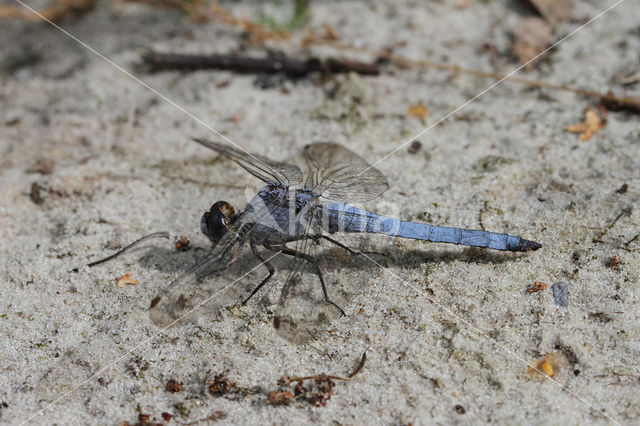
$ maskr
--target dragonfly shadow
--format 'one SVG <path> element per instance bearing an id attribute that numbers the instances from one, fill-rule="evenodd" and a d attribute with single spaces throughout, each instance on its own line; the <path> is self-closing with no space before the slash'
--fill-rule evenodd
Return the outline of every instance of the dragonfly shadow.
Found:
<path id="1" fill-rule="evenodd" d="M 194 247 L 184 252 L 178 252 L 175 248 L 159 247 L 149 247 L 139 260 L 140 265 L 147 269 L 157 270 L 166 273 L 182 273 L 187 271 L 194 264 L 205 257 L 211 250 L 200 247 Z"/>
<path id="2" fill-rule="evenodd" d="M 524 253 L 511 253 L 488 251 L 482 248 L 466 247 L 464 249 L 428 250 L 422 250 L 416 249 L 404 250 L 398 249 L 389 255 L 395 259 L 394 264 L 401 265 L 405 265 L 429 263 L 450 263 L 458 261 L 481 264 L 500 264 L 517 261 L 526 256 Z"/>
<path id="3" fill-rule="evenodd" d="M 260 310 L 273 313 L 277 333 L 287 341 L 297 344 L 305 343 L 328 328 L 332 321 L 340 317 L 343 311 L 350 312 L 352 296 L 364 290 L 368 281 L 377 277 L 381 269 L 392 267 L 416 267 L 420 264 L 462 261 L 477 263 L 495 264 L 516 261 L 521 255 L 488 252 L 481 249 L 470 248 L 451 250 L 408 250 L 398 247 L 387 249 L 382 253 L 351 254 L 341 248 L 324 245 L 320 247 L 307 246 L 309 254 L 313 253 L 315 261 L 304 261 L 282 253 L 272 258 L 270 262 L 275 268 L 274 277 L 247 303 Z M 203 286 L 196 284 L 186 289 L 180 289 L 182 283 L 177 283 L 172 300 L 180 300 L 183 293 L 191 295 L 185 300 L 192 299 L 195 304 L 221 290 L 214 303 L 203 306 L 205 313 L 201 311 L 186 322 L 198 322 L 197 316 L 210 315 L 212 310 L 218 311 L 227 306 L 237 305 L 245 300 L 267 274 L 267 269 L 246 247 L 229 270 L 213 272 L 203 280 Z M 145 252 L 139 262 L 144 267 L 180 276 L 205 259 L 210 251 L 200 247 L 181 253 L 172 248 L 152 247 Z M 170 305 L 160 317 L 160 326 L 186 311 L 182 309 L 173 314 Z M 325 300 L 322 283 L 317 273 L 316 261 L 323 277 L 329 300 Z M 271 258 L 276 252 L 264 248 L 259 249 L 265 258 Z M 243 275 L 252 270 L 248 276 Z"/>

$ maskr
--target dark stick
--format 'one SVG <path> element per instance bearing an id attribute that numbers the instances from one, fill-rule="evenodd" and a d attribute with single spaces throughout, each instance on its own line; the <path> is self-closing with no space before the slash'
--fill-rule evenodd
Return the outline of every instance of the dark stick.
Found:
<path id="1" fill-rule="evenodd" d="M 319 72 L 327 74 L 353 72 L 365 75 L 377 75 L 381 72 L 377 62 L 367 63 L 348 59 L 334 58 L 322 59 L 314 57 L 304 60 L 295 59 L 281 55 L 268 56 L 260 58 L 234 55 L 163 53 L 150 51 L 143 56 L 143 60 L 152 72 L 166 70 L 174 70 L 191 71 L 207 69 L 228 70 L 240 73 L 283 73 L 291 77 L 297 78 L 302 77 L 314 72 Z"/>
<path id="2" fill-rule="evenodd" d="M 163 237 L 168 239 L 170 236 L 169 232 L 158 232 L 147 235 L 137 240 L 123 248 L 117 252 L 105 258 L 92 262 L 87 265 L 88 267 L 92 267 L 103 263 L 113 259 L 123 254 L 135 246 L 149 239 L 154 238 Z"/>

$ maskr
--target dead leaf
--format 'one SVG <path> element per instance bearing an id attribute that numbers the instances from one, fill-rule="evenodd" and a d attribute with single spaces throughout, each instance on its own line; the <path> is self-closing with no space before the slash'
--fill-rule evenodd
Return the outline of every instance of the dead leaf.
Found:
<path id="1" fill-rule="evenodd" d="M 122 276 L 123 277 L 116 278 L 115 283 L 116 287 L 125 287 L 128 285 L 135 285 L 139 284 L 139 281 L 132 278 L 131 279 L 132 274 L 128 273 Z"/>
<path id="2" fill-rule="evenodd" d="M 527 292 L 532 293 L 545 290 L 549 287 L 548 286 L 546 283 L 538 281 L 536 281 L 531 287 L 527 288 Z"/>
<path id="3" fill-rule="evenodd" d="M 590 139 L 594 134 L 603 128 L 605 123 L 598 113 L 593 109 L 588 109 L 585 113 L 585 118 L 583 122 L 574 124 L 567 127 L 567 131 L 574 133 L 580 133 L 579 137 L 580 141 L 586 141 Z"/>
<path id="4" fill-rule="evenodd" d="M 547 354 L 542 358 L 536 360 L 530 364 L 527 370 L 527 374 L 530 378 L 537 379 L 543 379 L 547 377 L 554 377 L 560 372 L 562 368 L 568 365 L 568 360 L 565 354 L 561 352 L 552 352 Z"/>
<path id="5" fill-rule="evenodd" d="M 570 17 L 574 7 L 574 3 L 573 0 L 529 0 L 543 17 L 552 24 L 568 19 Z"/>
<path id="6" fill-rule="evenodd" d="M 546 56 L 544 55 L 538 56 L 550 45 L 551 39 L 551 28 L 545 20 L 535 17 L 529 17 L 522 20 L 512 31 L 514 37 L 514 41 L 511 47 L 513 53 L 522 64 L 527 64 L 525 68 L 529 70 L 533 69 L 534 65 Z"/>
<path id="7" fill-rule="evenodd" d="M 425 106 L 421 104 L 414 104 L 409 107 L 407 111 L 408 115 L 414 117 L 422 119 L 426 118 L 429 114 L 430 113 L 429 109 Z"/>

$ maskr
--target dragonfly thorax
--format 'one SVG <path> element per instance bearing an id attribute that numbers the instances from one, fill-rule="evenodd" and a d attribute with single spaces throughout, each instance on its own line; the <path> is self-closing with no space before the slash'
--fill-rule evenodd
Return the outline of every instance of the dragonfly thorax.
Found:
<path id="1" fill-rule="evenodd" d="M 201 231 L 214 243 L 218 243 L 226 233 L 228 229 L 233 223 L 236 220 L 237 216 L 232 205 L 225 201 L 218 201 L 212 205 L 209 211 L 204 213 L 201 219 Z"/>

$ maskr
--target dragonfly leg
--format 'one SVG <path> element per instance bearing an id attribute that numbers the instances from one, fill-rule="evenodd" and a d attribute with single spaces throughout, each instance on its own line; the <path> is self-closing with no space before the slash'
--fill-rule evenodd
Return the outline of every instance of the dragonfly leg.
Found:
<path id="1" fill-rule="evenodd" d="M 275 269 L 271 263 L 267 261 L 267 260 L 258 250 L 255 245 L 253 241 L 250 241 L 249 244 L 253 254 L 259 259 L 260 259 L 268 270 L 268 274 L 266 278 L 261 281 L 261 282 L 242 303 L 243 305 L 247 303 L 272 277 L 275 271 Z"/>
<path id="2" fill-rule="evenodd" d="M 348 252 L 349 254 L 356 255 L 374 255 L 387 256 L 383 253 L 374 251 L 358 251 L 351 248 L 328 236 L 323 234 L 318 234 L 308 237 L 316 241 L 317 241 L 321 238 L 326 240 L 334 244 Z"/>
<path id="3" fill-rule="evenodd" d="M 325 283 L 320 269 L 317 261 L 314 257 L 313 262 L 316 268 L 316 271 L 321 283 L 325 301 L 330 304 L 337 308 L 341 313 L 341 316 L 345 316 L 345 313 L 343 309 L 335 303 L 329 299 Z"/>
<path id="4" fill-rule="evenodd" d="M 310 263 L 314 265 L 321 284 L 324 297 L 325 301 L 335 307 L 341 312 L 341 316 L 345 316 L 345 313 L 343 309 L 335 303 L 329 299 L 328 294 L 322 273 L 317 261 L 314 257 L 302 252 L 289 248 L 285 246 L 281 246 L 275 247 L 265 244 L 265 248 L 274 251 L 279 251 L 284 254 L 292 256 L 301 258 Z"/>

